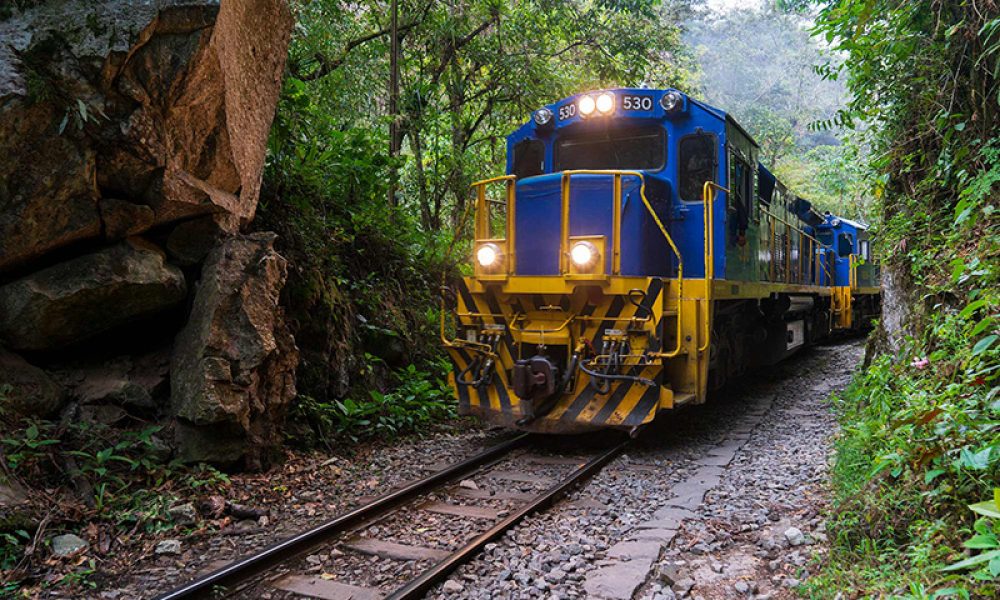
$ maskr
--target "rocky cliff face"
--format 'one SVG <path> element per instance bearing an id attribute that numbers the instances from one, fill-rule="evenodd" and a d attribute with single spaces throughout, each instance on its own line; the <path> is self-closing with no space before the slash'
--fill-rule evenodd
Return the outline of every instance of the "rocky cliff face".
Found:
<path id="1" fill-rule="evenodd" d="M 0 280 L 0 384 L 12 385 L 13 410 L 43 415 L 66 406 L 112 406 L 162 420 L 174 429 L 177 454 L 191 459 L 262 466 L 278 434 L 284 409 L 295 393 L 296 348 L 276 300 L 285 281 L 285 262 L 273 249 L 273 236 L 239 234 L 255 216 L 267 137 L 279 95 L 292 19 L 284 0 L 98 0 L 53 0 L 29 3 L 30 9 L 0 9 L 0 122 Z M 197 428 L 221 424 L 228 435 L 200 436 Z"/>

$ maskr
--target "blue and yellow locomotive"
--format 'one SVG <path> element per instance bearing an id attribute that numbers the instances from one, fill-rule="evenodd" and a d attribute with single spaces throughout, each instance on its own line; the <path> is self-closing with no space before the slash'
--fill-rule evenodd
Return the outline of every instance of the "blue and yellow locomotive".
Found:
<path id="1" fill-rule="evenodd" d="M 664 410 L 705 401 L 707 394 L 754 365 L 774 363 L 838 330 L 860 329 L 879 311 L 880 289 L 865 226 L 813 210 L 809 202 L 790 193 L 758 160 L 759 146 L 729 115 L 677 91 L 628 88 L 579 94 L 535 111 L 531 120 L 508 137 L 507 175 L 475 183 L 474 274 L 461 280 L 455 293 L 455 331 L 448 335 L 442 316 L 442 339 L 455 365 L 452 377 L 461 412 L 529 431 L 568 433 L 606 427 L 634 430 Z"/>

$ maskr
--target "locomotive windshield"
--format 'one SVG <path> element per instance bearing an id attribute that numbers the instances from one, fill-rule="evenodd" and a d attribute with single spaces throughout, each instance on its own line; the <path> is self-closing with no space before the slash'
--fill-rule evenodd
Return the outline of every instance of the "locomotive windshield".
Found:
<path id="1" fill-rule="evenodd" d="M 531 139 L 526 139 L 516 144 L 513 150 L 513 165 L 512 174 L 516 175 L 518 179 L 522 179 L 538 175 L 544 173 L 545 149 L 545 145 L 541 140 Z"/>
<path id="2" fill-rule="evenodd" d="M 561 138 L 556 142 L 555 155 L 555 171 L 583 169 L 658 170 L 664 166 L 666 158 L 666 132 L 660 127 L 637 129 L 614 129 L 598 133 L 588 132 Z"/>

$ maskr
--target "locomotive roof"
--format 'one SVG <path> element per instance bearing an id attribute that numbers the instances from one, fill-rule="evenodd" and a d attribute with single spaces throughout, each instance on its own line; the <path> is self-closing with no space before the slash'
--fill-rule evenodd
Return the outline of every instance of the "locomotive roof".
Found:
<path id="1" fill-rule="evenodd" d="M 669 92 L 675 92 L 681 95 L 688 106 L 689 115 L 691 106 L 698 107 L 700 115 L 717 119 L 738 132 L 754 147 L 760 149 L 759 145 L 750 133 L 726 111 L 700 100 L 695 99 L 681 91 L 674 88 L 617 87 L 611 88 L 583 91 L 543 106 L 555 115 L 559 115 L 559 109 L 575 103 L 583 95 L 596 95 L 606 92 L 625 94 L 653 95 L 655 99 L 653 107 L 647 114 L 625 115 L 615 111 L 614 116 L 638 120 L 644 119 L 653 120 L 669 119 L 660 107 L 659 100 Z M 539 133 L 533 120 L 529 119 L 507 137 L 508 143 L 514 143 Z M 807 212 L 814 212 L 817 223 L 823 218 L 813 209 L 808 201 L 796 195 L 794 199 L 800 203 Z M 557 127 L 572 126 L 582 121 L 573 114 L 568 119 L 568 123 L 558 124 L 563 118 L 552 117 Z M 837 216 L 842 223 L 860 230 L 868 230 L 868 225 Z M 775 186 L 786 187 L 762 164 L 758 162 L 758 166 L 775 179 Z M 551 124 L 548 131 L 553 131 Z M 825 224 L 829 224 L 828 218 Z"/>
<path id="2" fill-rule="evenodd" d="M 853 220 L 838 216 L 834 215 L 830 215 L 831 218 L 839 219 L 841 223 L 855 228 L 856 229 L 864 231 L 868 229 L 869 225 L 858 222 Z"/>
<path id="3" fill-rule="evenodd" d="M 573 103 L 580 97 L 586 95 L 595 95 L 605 92 L 643 94 L 653 94 L 657 100 L 655 107 L 659 108 L 658 99 L 669 92 L 675 92 L 681 95 L 689 105 L 699 106 L 703 114 L 716 118 L 720 121 L 731 125 L 750 141 L 753 146 L 760 148 L 755 140 L 730 114 L 719 108 L 693 98 L 687 94 L 674 88 L 657 88 L 616 87 L 610 88 L 584 91 L 560 99 L 543 107 L 558 115 L 558 108 Z M 530 119 L 508 136 L 508 141 L 517 141 L 535 132 L 534 122 Z M 632 116 L 631 118 L 650 118 L 663 119 L 662 115 L 644 115 Z M 576 121 L 567 124 L 572 126 Z M 616 116 L 623 116 L 616 112 Z M 660 112 L 654 109 L 654 113 Z"/>

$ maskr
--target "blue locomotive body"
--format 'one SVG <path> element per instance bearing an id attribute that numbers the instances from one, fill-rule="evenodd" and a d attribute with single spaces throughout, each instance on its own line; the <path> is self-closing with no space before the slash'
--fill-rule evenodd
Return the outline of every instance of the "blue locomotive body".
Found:
<path id="1" fill-rule="evenodd" d="M 454 386 L 463 411 L 526 429 L 561 432 L 596 427 L 635 427 L 652 419 L 658 412 L 688 402 L 703 402 L 708 392 L 755 364 L 775 362 L 837 330 L 860 330 L 879 309 L 878 275 L 865 225 L 816 211 L 807 200 L 795 196 L 758 161 L 759 147 L 729 114 L 670 89 L 617 88 L 573 96 L 542 108 L 507 139 L 507 176 L 478 182 L 474 274 L 459 284 L 455 339 L 443 338 L 455 364 Z M 504 200 L 487 199 L 488 185 L 505 184 Z M 494 206 L 505 209 L 503 232 L 494 233 Z"/>

